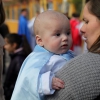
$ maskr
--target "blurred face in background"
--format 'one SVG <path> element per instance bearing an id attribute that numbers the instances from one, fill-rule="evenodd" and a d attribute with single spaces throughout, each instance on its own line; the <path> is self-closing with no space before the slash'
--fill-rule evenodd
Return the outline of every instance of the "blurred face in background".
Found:
<path id="1" fill-rule="evenodd" d="M 85 41 L 87 44 L 87 48 L 90 49 L 93 44 L 97 39 L 100 35 L 100 20 L 94 15 L 90 13 L 88 9 L 89 3 L 87 3 L 84 8 L 83 11 L 83 19 L 84 23 L 81 29 L 82 34 L 85 39 Z"/>
<path id="2" fill-rule="evenodd" d="M 9 43 L 8 39 L 6 37 L 5 40 L 5 44 L 4 48 L 10 53 L 14 53 L 14 52 L 16 48 L 16 43 Z"/>
<path id="3" fill-rule="evenodd" d="M 28 11 L 26 10 L 22 12 L 22 15 L 26 17 L 27 19 L 28 15 Z"/>

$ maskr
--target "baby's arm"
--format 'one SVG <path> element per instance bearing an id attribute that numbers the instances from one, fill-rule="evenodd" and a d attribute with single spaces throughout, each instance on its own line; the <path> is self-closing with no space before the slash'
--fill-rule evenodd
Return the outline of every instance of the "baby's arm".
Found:
<path id="1" fill-rule="evenodd" d="M 39 91 L 43 91 L 42 92 L 44 95 L 53 94 L 55 90 L 55 89 L 59 89 L 64 88 L 64 82 L 61 80 L 57 78 L 55 78 L 55 74 L 61 67 L 62 69 L 62 67 L 66 62 L 66 60 L 60 56 L 58 55 L 53 55 L 50 59 L 48 63 L 44 66 L 40 73 L 40 77 L 39 81 L 40 79 L 39 84 Z"/>
<path id="2" fill-rule="evenodd" d="M 45 95 L 53 94 L 55 91 L 56 88 L 58 90 L 64 88 L 64 82 L 58 78 L 56 78 L 54 74 L 50 71 L 47 72 L 42 74 L 40 80 L 40 84 L 39 89 L 40 93 L 39 91 L 40 95 L 41 93 Z"/>
<path id="3" fill-rule="evenodd" d="M 55 90 L 53 89 L 52 88 L 52 79 L 54 76 L 54 74 L 51 74 L 51 71 L 47 71 L 49 72 L 42 73 L 40 76 L 39 89 L 38 91 L 41 91 L 38 93 L 46 95 L 51 94 L 53 94 Z"/>

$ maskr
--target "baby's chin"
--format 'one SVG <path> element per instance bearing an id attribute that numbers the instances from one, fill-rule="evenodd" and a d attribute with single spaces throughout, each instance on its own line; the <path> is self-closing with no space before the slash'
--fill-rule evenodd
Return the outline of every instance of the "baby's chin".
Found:
<path id="1" fill-rule="evenodd" d="M 60 52 L 55 52 L 55 54 L 60 55 L 61 54 L 65 54 L 68 50 Z"/>

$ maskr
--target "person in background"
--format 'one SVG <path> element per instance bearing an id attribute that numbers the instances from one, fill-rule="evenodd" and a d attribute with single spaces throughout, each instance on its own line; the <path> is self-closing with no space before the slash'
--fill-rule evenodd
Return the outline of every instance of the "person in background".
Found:
<path id="1" fill-rule="evenodd" d="M 35 20 L 34 25 L 34 32 L 36 39 L 37 44 L 33 52 L 26 58 L 21 67 L 14 90 L 12 95 L 11 100 L 42 100 L 44 99 L 44 95 L 49 95 L 54 93 L 56 89 L 59 90 L 60 88 L 64 88 L 64 82 L 61 80 L 57 78 L 55 78 L 55 73 L 60 69 L 61 69 L 64 64 L 75 56 L 73 52 L 70 49 L 72 42 L 72 40 L 70 32 L 70 26 L 68 18 L 63 14 L 52 10 L 48 10 L 38 15 Z M 55 81 L 55 80 L 57 80 L 56 84 Z"/>
<path id="2" fill-rule="evenodd" d="M 40 13 L 41 12 L 37 11 L 36 12 L 35 18 L 34 16 L 28 23 L 28 27 L 30 31 L 31 35 L 31 47 L 33 51 L 34 49 L 34 48 L 36 45 L 36 41 L 34 32 L 33 27 L 35 19 Z"/>
<path id="3" fill-rule="evenodd" d="M 4 39 L 6 35 L 9 34 L 9 29 L 7 24 L 5 23 L 3 23 L 0 27 L 0 34 L 1 34 Z"/>
<path id="4" fill-rule="evenodd" d="M 66 64 L 62 69 L 57 72 L 56 77 L 60 78 L 60 79 L 64 80 L 65 84 L 65 88 L 55 92 L 54 95 L 48 96 L 47 96 L 45 100 L 100 100 L 100 0 L 88 0 L 83 10 L 83 21 L 84 21 L 83 25 L 81 29 L 82 36 L 85 38 L 85 43 L 86 41 L 87 45 L 88 52 L 80 55 L 70 60 L 68 64 L 67 62 Z"/>
<path id="5" fill-rule="evenodd" d="M 27 42 L 27 40 L 23 34 L 23 36 L 13 33 L 11 34 L 9 34 L 5 36 L 5 44 L 4 48 L 9 52 L 10 56 L 11 59 L 10 64 L 8 68 L 4 82 L 4 90 L 5 100 L 10 100 L 15 84 L 20 68 L 24 60 L 28 55 L 31 51 Z"/>
<path id="6" fill-rule="evenodd" d="M 75 13 L 74 14 L 73 12 L 72 17 L 70 20 L 71 31 L 72 35 L 72 39 L 73 41 L 71 49 L 77 54 L 75 55 L 78 55 L 82 53 L 82 49 L 81 45 L 82 47 L 82 42 L 81 35 L 79 29 L 80 22 L 79 18 L 79 14 Z"/>
<path id="7" fill-rule="evenodd" d="M 3 48 L 4 42 L 2 36 L 0 34 L 0 100 L 4 100 L 3 90 L 2 83 L 2 74 L 3 62 L 2 64 L 3 60 Z M 0 0 L 0 25 L 4 23 L 3 22 L 5 21 L 5 14 L 3 6 L 2 0 Z"/>
<path id="8" fill-rule="evenodd" d="M 4 39 L 6 35 L 9 34 L 9 30 L 8 26 L 4 23 L 0 26 L 0 34 L 1 34 Z M 4 54 L 3 57 L 3 74 L 7 73 L 6 72 L 6 60 L 5 62 L 6 54 L 4 47 L 3 49 Z"/>
<path id="9" fill-rule="evenodd" d="M 21 12 L 21 14 L 19 18 L 18 30 L 18 34 L 21 35 L 25 35 L 27 39 L 30 46 L 31 46 L 31 36 L 30 38 L 31 34 L 30 31 L 28 27 L 28 19 L 27 21 L 28 10 L 26 9 L 22 9 Z"/>

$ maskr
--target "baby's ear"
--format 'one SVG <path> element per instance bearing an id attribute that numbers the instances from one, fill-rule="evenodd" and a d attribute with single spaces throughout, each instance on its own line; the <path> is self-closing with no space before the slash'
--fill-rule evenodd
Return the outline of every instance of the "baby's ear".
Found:
<path id="1" fill-rule="evenodd" d="M 41 46 L 43 46 L 43 44 L 42 39 L 40 35 L 36 35 L 36 43 Z"/>

